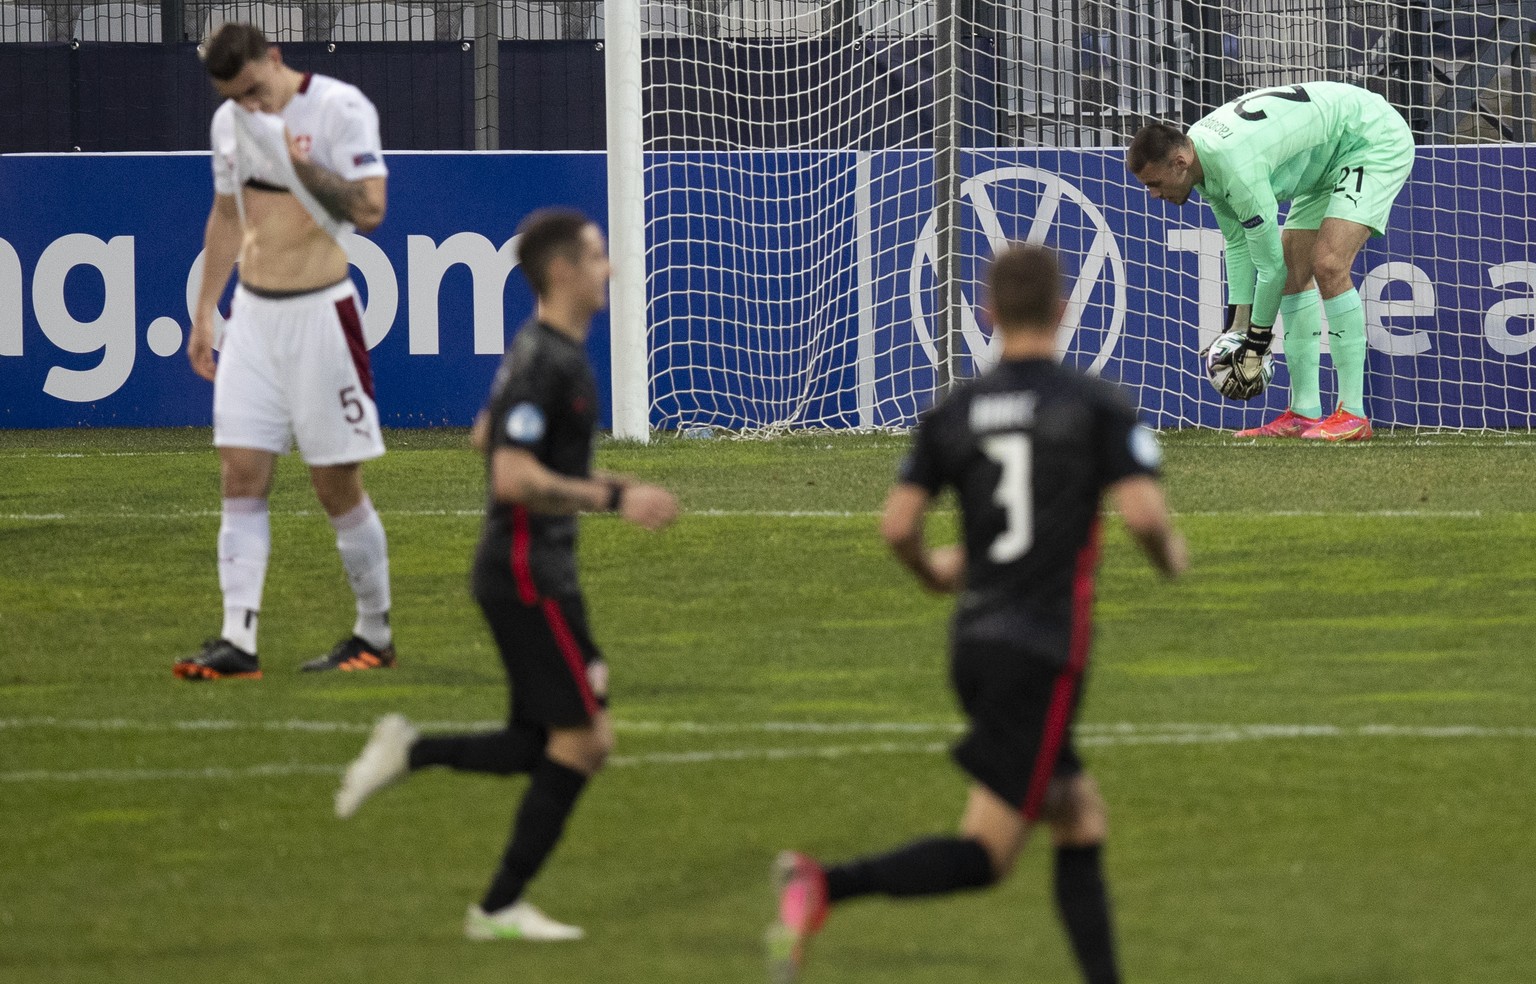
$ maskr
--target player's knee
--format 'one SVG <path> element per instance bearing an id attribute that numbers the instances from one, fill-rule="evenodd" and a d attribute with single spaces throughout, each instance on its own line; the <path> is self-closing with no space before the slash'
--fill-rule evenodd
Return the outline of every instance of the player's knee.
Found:
<path id="1" fill-rule="evenodd" d="M 1106 838 L 1108 830 L 1107 806 L 1094 779 L 1085 773 L 1056 784 L 1052 795 L 1048 800 L 1044 818 L 1050 823 L 1054 842 L 1059 846 L 1081 846 L 1100 843 Z"/>
<path id="2" fill-rule="evenodd" d="M 225 498 L 265 498 L 269 493 L 271 470 L 246 462 L 225 460 L 220 465 L 221 494 Z"/>
<path id="3" fill-rule="evenodd" d="M 979 855 L 971 854 L 966 857 L 966 870 L 963 882 L 969 887 L 983 888 L 993 886 L 1007 879 L 1013 868 L 1021 846 L 1020 839 L 1009 837 L 997 830 L 983 830 L 967 827 L 961 831 L 961 839 L 979 850 Z"/>
<path id="4" fill-rule="evenodd" d="M 1284 292 L 1286 294 L 1298 294 L 1314 287 L 1314 280 L 1311 267 L 1298 270 L 1288 270 Z"/>
<path id="5" fill-rule="evenodd" d="M 590 747 L 590 756 L 593 772 L 605 766 L 612 753 L 616 744 L 613 732 L 609 728 L 595 732 Z"/>
<path id="6" fill-rule="evenodd" d="M 1346 292 L 1352 285 L 1351 272 L 1353 264 L 1353 256 L 1347 257 L 1334 253 L 1321 253 L 1314 259 L 1313 274 L 1324 297 L 1331 297 Z"/>
<path id="7" fill-rule="evenodd" d="M 1285 293 L 1294 293 L 1305 289 L 1312 279 L 1313 273 L 1312 254 L 1308 250 L 1287 246 L 1283 253 L 1286 277 Z"/>
<path id="8" fill-rule="evenodd" d="M 989 879 L 983 883 L 983 887 L 999 884 L 1007 879 L 1013 871 L 1019 851 L 1000 846 L 989 845 L 984 843 L 983 846 L 987 851 L 989 865 L 988 870 Z"/>
<path id="9" fill-rule="evenodd" d="M 318 499 L 327 514 L 333 517 L 345 515 L 361 503 L 364 496 L 360 469 L 355 465 L 318 467 L 311 469 L 311 480 Z"/>
<path id="10" fill-rule="evenodd" d="M 550 759 L 588 775 L 592 775 L 603 768 L 614 747 L 614 735 L 611 727 L 604 722 L 577 729 L 558 729 L 551 734 L 545 753 Z"/>
<path id="11" fill-rule="evenodd" d="M 1307 289 L 1312 282 L 1314 273 L 1312 260 L 1312 256 L 1299 253 L 1294 254 L 1290 251 L 1286 251 L 1284 258 L 1286 273 L 1284 292 L 1288 294 L 1299 293 Z"/>
<path id="12" fill-rule="evenodd" d="M 589 774 L 597 772 L 605 766 L 615 747 L 615 737 L 611 726 L 599 725 L 585 731 L 579 745 L 579 755 Z"/>

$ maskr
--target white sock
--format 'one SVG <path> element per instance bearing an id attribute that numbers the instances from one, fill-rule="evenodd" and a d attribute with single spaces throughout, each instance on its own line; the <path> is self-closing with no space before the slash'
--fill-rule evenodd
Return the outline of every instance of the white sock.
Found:
<path id="1" fill-rule="evenodd" d="M 253 655 L 257 650 L 257 625 L 270 549 L 270 526 L 268 504 L 266 498 L 225 498 L 222 504 L 222 517 L 218 540 L 218 568 L 225 615 L 221 637 Z"/>
<path id="2" fill-rule="evenodd" d="M 340 516 L 329 518 L 336 532 L 336 543 L 357 601 L 357 619 L 353 633 L 371 644 L 381 648 L 392 644 L 392 633 L 387 619 L 391 602 L 386 534 L 379 516 L 366 494 L 354 509 Z"/>

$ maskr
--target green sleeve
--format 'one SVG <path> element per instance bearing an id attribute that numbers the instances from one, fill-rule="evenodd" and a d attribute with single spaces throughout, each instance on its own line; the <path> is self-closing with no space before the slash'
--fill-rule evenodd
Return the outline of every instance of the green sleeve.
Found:
<path id="1" fill-rule="evenodd" d="M 1271 327 L 1275 325 L 1286 280 L 1286 276 L 1280 232 L 1274 220 L 1270 218 L 1257 228 L 1245 229 L 1245 238 L 1256 274 L 1250 321 L 1254 325 Z"/>
<path id="2" fill-rule="evenodd" d="M 1247 241 L 1240 223 L 1232 213 L 1215 202 L 1211 202 L 1211 208 L 1225 241 L 1224 257 L 1227 290 L 1226 303 L 1238 305 L 1253 304 L 1255 272 Z"/>
<path id="3" fill-rule="evenodd" d="M 1231 211 L 1247 248 L 1247 260 L 1253 271 L 1251 323 L 1258 326 L 1273 327 L 1277 320 L 1279 304 L 1286 280 L 1286 274 L 1278 220 L 1278 204 L 1267 180 L 1246 183 L 1240 192 L 1229 197 Z"/>

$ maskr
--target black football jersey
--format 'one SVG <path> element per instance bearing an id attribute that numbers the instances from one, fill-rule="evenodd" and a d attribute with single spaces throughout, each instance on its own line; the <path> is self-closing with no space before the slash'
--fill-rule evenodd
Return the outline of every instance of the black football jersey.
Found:
<path id="1" fill-rule="evenodd" d="M 1045 359 L 1004 362 L 959 388 L 922 418 L 898 477 L 936 494 L 948 486 L 957 492 L 967 564 L 966 581 L 955 611 L 953 630 L 955 644 L 1003 645 L 1054 661 L 1066 662 L 1074 633 L 1086 640 L 1086 618 L 1097 555 L 1097 526 L 1103 490 L 1117 481 L 1136 474 L 1156 474 L 1161 455 L 1155 434 L 1137 422 L 1135 407 L 1120 387 Z"/>
<path id="2" fill-rule="evenodd" d="M 553 473 L 580 478 L 590 476 L 597 414 L 597 387 L 582 345 L 535 319 L 521 327 L 497 372 L 486 409 L 491 430 L 487 461 L 487 476 L 495 449 L 513 446 L 527 450 Z M 488 576 L 504 582 L 508 575 L 525 604 L 542 595 L 573 594 L 578 588 L 575 556 L 577 525 L 576 516 L 539 514 L 524 506 L 497 502 L 488 481 L 488 505 L 476 562 L 476 579 Z"/>

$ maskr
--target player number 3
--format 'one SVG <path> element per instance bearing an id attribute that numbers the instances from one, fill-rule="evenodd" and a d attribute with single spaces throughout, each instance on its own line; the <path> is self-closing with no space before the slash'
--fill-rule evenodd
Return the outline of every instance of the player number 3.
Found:
<path id="1" fill-rule="evenodd" d="M 992 501 L 1005 510 L 1005 528 L 994 540 L 988 550 L 989 560 L 999 564 L 1008 563 L 1019 558 L 1033 545 L 1031 453 L 1031 438 L 1027 433 L 990 435 L 983 442 L 983 451 L 1002 468 Z"/>

